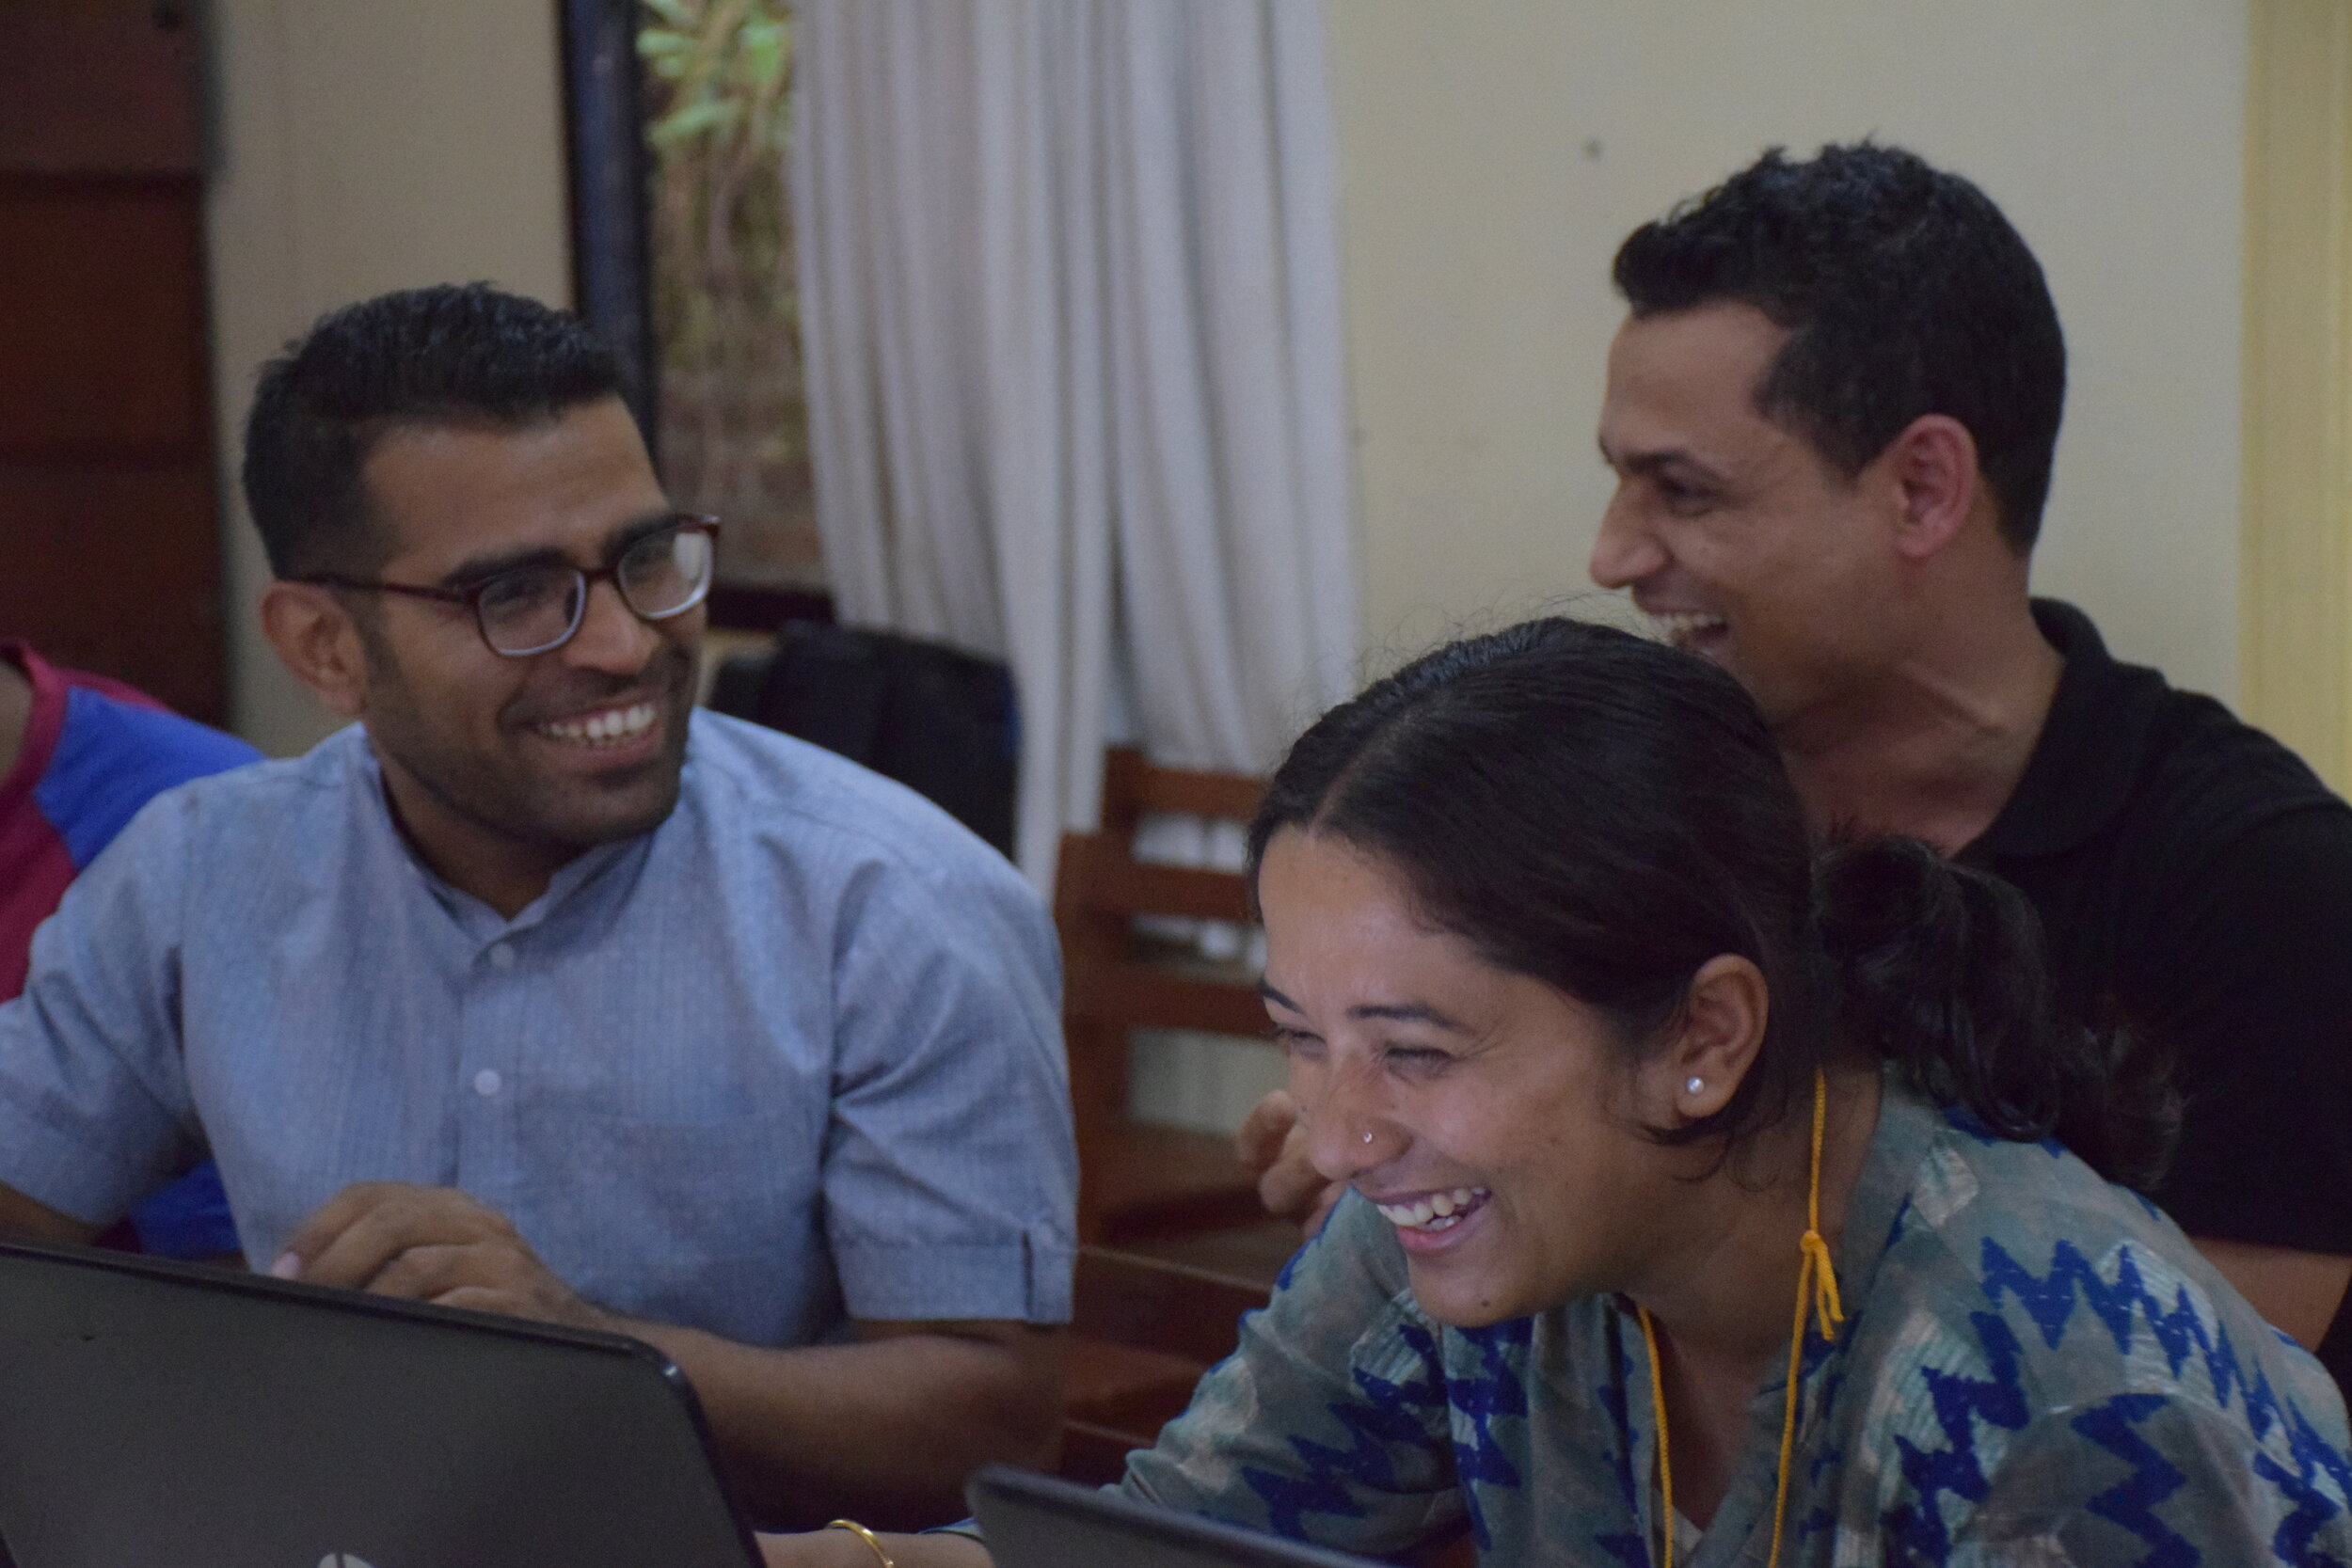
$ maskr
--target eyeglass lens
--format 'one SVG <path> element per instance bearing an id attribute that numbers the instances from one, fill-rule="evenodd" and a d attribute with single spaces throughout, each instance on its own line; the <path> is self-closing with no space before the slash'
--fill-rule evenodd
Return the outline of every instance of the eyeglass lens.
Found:
<path id="1" fill-rule="evenodd" d="M 576 567 L 550 564 L 521 568 L 497 576 L 479 586 L 475 604 L 484 638 L 499 652 L 516 655 L 543 651 L 567 640 L 578 626 L 584 607 L 587 579 Z M 678 614 L 697 604 L 707 590 L 713 562 L 713 541 L 708 531 L 686 523 L 644 537 L 623 553 L 612 571 L 623 600 L 643 619 L 657 620 Z"/>

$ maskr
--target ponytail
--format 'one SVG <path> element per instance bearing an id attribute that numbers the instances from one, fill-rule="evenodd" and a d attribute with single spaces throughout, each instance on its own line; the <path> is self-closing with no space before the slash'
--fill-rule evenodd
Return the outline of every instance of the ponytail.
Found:
<path id="1" fill-rule="evenodd" d="M 1985 873 L 1946 862 L 1915 839 L 1886 839 L 1831 847 L 1816 863 L 1816 912 L 1820 940 L 1836 976 L 1837 1031 L 1848 1043 L 1892 1063 L 1922 1098 L 1967 1112 L 1992 1135 L 2025 1142 L 2055 1136 L 2109 1180 L 2146 1190 L 2163 1176 L 2177 1132 L 2180 1101 L 2169 1073 L 2126 1028 L 2094 1029 L 2060 1017 L 2035 913 L 2021 893 Z"/>

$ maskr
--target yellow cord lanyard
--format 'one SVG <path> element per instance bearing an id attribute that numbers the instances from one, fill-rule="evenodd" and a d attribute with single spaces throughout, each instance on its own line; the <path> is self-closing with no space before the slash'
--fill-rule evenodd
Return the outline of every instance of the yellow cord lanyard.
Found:
<path id="1" fill-rule="evenodd" d="M 1793 1449 L 1806 1311 L 1812 1306 L 1824 1341 L 1835 1341 L 1836 1324 L 1844 1319 L 1829 1249 L 1820 1231 L 1820 1166 L 1826 1111 L 1826 1086 L 1824 1075 L 1817 1069 L 1814 1089 L 1806 1228 L 1800 1240 L 1801 1268 L 1797 1289 L 1773 1514 L 1773 1532 L 1768 1568 L 1775 1568 L 1783 1537 L 1783 1523 Z M 1660 1482 L 1663 1568 L 1674 1568 L 1676 1526 L 1662 1372 L 1653 1323 L 1646 1308 L 1636 1307 L 1649 1360 Z"/>

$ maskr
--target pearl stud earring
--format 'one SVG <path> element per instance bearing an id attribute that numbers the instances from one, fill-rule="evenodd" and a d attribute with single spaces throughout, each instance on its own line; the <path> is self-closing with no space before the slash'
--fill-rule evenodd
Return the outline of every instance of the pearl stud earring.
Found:
<path id="1" fill-rule="evenodd" d="M 1705 1086 L 1704 1080 L 1697 1076 L 1692 1076 L 1686 1082 L 1685 1087 L 1686 1093 L 1694 1096 L 1702 1092 Z"/>

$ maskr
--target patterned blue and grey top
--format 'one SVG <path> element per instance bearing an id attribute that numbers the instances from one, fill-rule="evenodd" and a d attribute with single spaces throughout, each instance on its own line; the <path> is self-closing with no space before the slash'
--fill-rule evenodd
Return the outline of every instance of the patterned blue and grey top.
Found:
<path id="1" fill-rule="evenodd" d="M 198 781 L 156 797 L 73 885 L 34 942 L 28 989 L 0 1009 L 0 1181 L 69 1214 L 103 1224 L 209 1146 L 248 1258 L 266 1264 L 300 1221 L 349 1181 L 387 1180 L 460 1188 L 505 1214 L 561 1278 L 613 1309 L 763 1345 L 808 1344 L 860 1320 L 1067 1319 L 1073 1252 L 1074 1154 L 1058 1024 L 1058 954 L 1041 903 L 1005 859 L 914 793 L 818 748 L 707 712 L 694 713 L 677 807 L 651 832 L 581 853 L 512 920 L 449 885 L 419 861 L 391 819 L 366 735 L 351 728 L 305 755 Z"/>
<path id="2" fill-rule="evenodd" d="M 2059 1146 L 2003 1143 L 1889 1087 L 1836 1259 L 1847 1319 L 1832 1345 L 1808 1329 L 1784 1564 L 2312 1564 L 2352 1560 L 2345 1409 L 2318 1362 L 2262 1323 L 2160 1212 L 2102 1180 Z M 1245 1321 L 1239 1351 L 1204 1378 L 1188 1411 L 1130 1462 L 1123 1488 L 1152 1500 L 1381 1558 L 1467 1528 L 1486 1564 L 1643 1565 L 1656 1560 L 1658 1492 L 1648 1364 L 1637 1318 L 1616 1299 L 1589 1299 L 1480 1330 L 1449 1329 L 1417 1309 L 1394 1235 L 1369 1204 L 1352 1195 L 1286 1275 L 1268 1308 Z M 1750 1434 L 1731 1487 L 1687 1561 L 1691 1568 L 1764 1563 L 1770 1545 L 1786 1378 L 1773 1373 L 1752 1400 Z"/>

